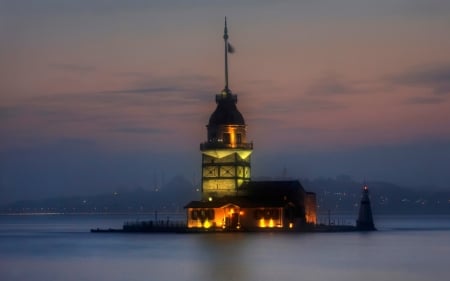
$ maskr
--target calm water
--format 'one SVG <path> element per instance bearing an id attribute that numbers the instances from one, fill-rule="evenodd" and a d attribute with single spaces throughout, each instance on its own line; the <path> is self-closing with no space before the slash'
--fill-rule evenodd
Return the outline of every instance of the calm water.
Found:
<path id="1" fill-rule="evenodd" d="M 265 233 L 253 234 L 136 234 L 92 234 L 87 231 L 94 227 L 121 227 L 123 221 L 138 218 L 134 216 L 55 215 L 51 216 L 0 216 L 0 280 L 46 281 L 51 280 L 156 280 L 190 280 L 194 281 L 209 280 L 312 280 L 354 281 L 367 280 L 447 280 L 450 273 L 450 216 L 395 217 L 391 216 L 375 218 L 380 231 L 371 233 L 276 234 Z"/>

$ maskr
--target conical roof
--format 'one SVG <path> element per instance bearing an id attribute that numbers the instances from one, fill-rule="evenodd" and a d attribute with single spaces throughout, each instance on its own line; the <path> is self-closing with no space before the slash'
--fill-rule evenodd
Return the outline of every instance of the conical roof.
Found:
<path id="1" fill-rule="evenodd" d="M 242 115 L 237 108 L 236 104 L 237 102 L 237 97 L 229 92 L 225 92 L 220 95 L 216 96 L 217 107 L 210 117 L 208 126 L 231 125 L 245 125 L 244 119 Z"/>

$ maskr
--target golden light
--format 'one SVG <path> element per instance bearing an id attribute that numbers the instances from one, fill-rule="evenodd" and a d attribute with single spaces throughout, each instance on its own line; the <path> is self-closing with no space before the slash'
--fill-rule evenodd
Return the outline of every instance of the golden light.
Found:
<path id="1" fill-rule="evenodd" d="M 230 144 L 234 147 L 236 143 L 236 139 L 235 134 L 236 134 L 235 132 L 235 128 L 229 127 L 227 131 L 228 134 L 229 132 L 230 138 Z"/>
<path id="2" fill-rule="evenodd" d="M 206 228 L 206 229 L 211 227 L 211 224 L 207 219 L 204 223 L 203 227 Z"/>
<path id="3" fill-rule="evenodd" d="M 270 219 L 269 222 L 269 227 L 272 228 L 274 227 L 274 223 L 273 219 Z"/>
<path id="4" fill-rule="evenodd" d="M 291 223 L 293 222 L 289 223 L 289 228 L 292 229 L 293 227 L 293 223 Z"/>
<path id="5" fill-rule="evenodd" d="M 218 158 L 222 158 L 230 155 L 234 153 L 237 153 L 242 159 L 246 159 L 250 154 L 251 156 L 252 150 L 250 149 L 226 149 L 228 150 L 221 149 L 223 150 L 215 149 L 209 149 L 207 150 L 203 150 L 202 153 L 212 157 Z"/>
<path id="6" fill-rule="evenodd" d="M 259 221 L 259 227 L 264 228 L 266 227 L 265 221 L 262 217 Z"/>

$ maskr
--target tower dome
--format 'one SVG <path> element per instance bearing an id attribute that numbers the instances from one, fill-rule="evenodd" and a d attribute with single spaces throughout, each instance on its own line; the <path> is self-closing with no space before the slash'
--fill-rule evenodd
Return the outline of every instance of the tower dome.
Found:
<path id="1" fill-rule="evenodd" d="M 245 125 L 244 119 L 242 115 L 239 111 L 236 106 L 237 100 L 237 96 L 232 94 L 228 89 L 228 91 L 224 90 L 220 95 L 216 95 L 216 100 L 217 106 L 215 110 L 212 114 L 209 119 L 208 127 L 211 127 L 223 125 Z"/>

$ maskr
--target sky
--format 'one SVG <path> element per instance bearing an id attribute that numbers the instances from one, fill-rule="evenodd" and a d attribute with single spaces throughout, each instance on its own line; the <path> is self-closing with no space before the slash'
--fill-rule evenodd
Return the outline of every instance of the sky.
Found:
<path id="1" fill-rule="evenodd" d="M 357 180 L 381 180 L 415 188 L 450 189 L 450 8 L 450 2 L 442 0 L 319 1 L 213 1 L 209 0 L 171 1 L 42 0 L 38 1 L 0 0 L 0 203 L 29 198 L 107 192 L 121 188 L 143 187 L 150 188 L 180 174 L 196 184 L 200 183 L 200 143 L 206 140 L 206 124 L 215 107 L 214 97 L 224 87 L 223 58 L 223 21 L 227 15 L 230 41 L 237 51 L 229 57 L 230 87 L 238 97 L 238 106 L 248 126 L 247 136 L 253 141 L 252 178 L 288 176 L 294 178 L 334 177 L 343 173 Z"/>

